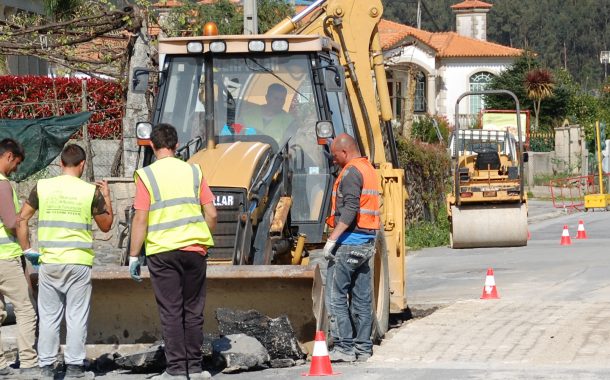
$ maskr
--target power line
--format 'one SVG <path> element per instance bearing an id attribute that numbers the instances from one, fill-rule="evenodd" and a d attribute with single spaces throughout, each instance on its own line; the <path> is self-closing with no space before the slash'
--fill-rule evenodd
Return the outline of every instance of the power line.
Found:
<path id="1" fill-rule="evenodd" d="M 441 28 L 439 27 L 430 11 L 429 10 L 424 0 L 407 0 L 400 3 L 404 4 L 405 3 L 411 5 L 417 5 L 420 3 L 425 12 L 428 16 L 429 17 L 429 21 L 434 25 L 434 30 L 432 31 L 442 32 Z"/>
<path id="2" fill-rule="evenodd" d="M 434 19 L 434 18 L 428 9 L 428 8 L 423 0 L 421 0 L 421 3 L 425 12 L 427 13 L 430 18 L 430 20 L 433 24 L 435 28 L 435 31 L 440 32 L 442 32 L 441 31 L 438 25 Z"/>

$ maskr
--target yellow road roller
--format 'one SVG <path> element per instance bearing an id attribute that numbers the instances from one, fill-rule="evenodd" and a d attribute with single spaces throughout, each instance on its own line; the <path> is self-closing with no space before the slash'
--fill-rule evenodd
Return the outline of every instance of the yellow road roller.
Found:
<path id="1" fill-rule="evenodd" d="M 527 198 L 524 188 L 524 163 L 528 160 L 527 152 L 523 152 L 523 142 L 518 98 L 511 92 L 503 89 L 463 93 L 457 100 L 455 113 L 456 117 L 455 129 L 452 135 L 449 148 L 453 165 L 453 181 L 452 192 L 447 195 L 447 209 L 450 226 L 450 244 L 452 248 L 505 247 L 527 245 L 528 228 L 527 223 Z M 479 95 L 496 95 L 503 94 L 512 96 L 516 103 L 517 137 L 507 130 L 461 129 L 458 120 L 460 100 L 468 96 Z"/>

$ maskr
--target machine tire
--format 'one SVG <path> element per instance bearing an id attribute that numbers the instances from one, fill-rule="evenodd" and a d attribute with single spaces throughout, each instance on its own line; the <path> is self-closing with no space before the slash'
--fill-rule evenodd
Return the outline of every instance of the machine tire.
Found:
<path id="1" fill-rule="evenodd" d="M 374 290 L 373 295 L 373 314 L 372 337 L 373 343 L 379 343 L 388 330 L 389 326 L 390 300 L 389 277 L 389 271 L 387 250 L 385 238 L 383 234 L 383 229 L 380 229 L 375 244 L 375 252 L 369 263 L 372 273 L 372 286 Z"/>

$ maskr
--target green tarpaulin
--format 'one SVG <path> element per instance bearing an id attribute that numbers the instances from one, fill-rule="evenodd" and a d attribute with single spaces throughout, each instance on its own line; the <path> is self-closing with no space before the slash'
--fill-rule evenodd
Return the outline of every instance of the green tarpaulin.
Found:
<path id="1" fill-rule="evenodd" d="M 17 172 L 12 174 L 11 179 L 16 181 L 20 181 L 48 166 L 61 152 L 65 144 L 76 131 L 85 123 L 89 120 L 91 114 L 89 111 L 76 114 L 49 118 L 18 120 L 0 119 L 0 140 L 6 138 L 13 138 L 22 144 L 24 148 L 26 156 L 24 160 L 19 167 Z"/>

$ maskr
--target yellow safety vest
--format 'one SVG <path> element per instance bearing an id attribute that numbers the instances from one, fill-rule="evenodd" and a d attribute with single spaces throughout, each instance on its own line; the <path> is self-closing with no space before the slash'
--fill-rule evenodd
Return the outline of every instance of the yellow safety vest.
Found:
<path id="1" fill-rule="evenodd" d="M 150 195 L 151 202 L 148 215 L 148 228 L 145 242 L 146 256 L 183 248 L 195 244 L 210 246 L 214 245 L 212 236 L 202 214 L 199 194 L 203 175 L 199 166 L 186 163 L 176 158 L 168 157 L 157 161 L 150 165 L 136 171 L 134 177 L 142 180 Z"/>
<path id="2" fill-rule="evenodd" d="M 8 228 L 7 229 L 0 218 L 0 260 L 8 260 L 22 255 L 22 250 L 20 246 L 17 242 L 16 238 Z M 20 209 L 18 199 L 15 190 L 11 187 L 12 191 L 14 208 L 16 213 L 19 213 Z M 0 181 L 9 181 L 6 177 L 0 173 Z"/>
<path id="3" fill-rule="evenodd" d="M 63 175 L 49 179 L 38 180 L 37 187 L 39 202 L 38 242 L 41 255 L 41 262 L 47 264 L 76 264 L 92 266 L 94 257 L 92 227 L 92 216 L 91 209 L 96 187 L 76 177 L 68 175 Z"/>

